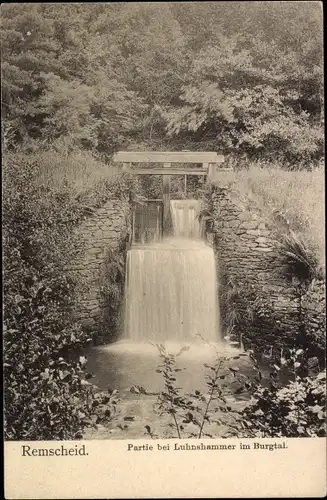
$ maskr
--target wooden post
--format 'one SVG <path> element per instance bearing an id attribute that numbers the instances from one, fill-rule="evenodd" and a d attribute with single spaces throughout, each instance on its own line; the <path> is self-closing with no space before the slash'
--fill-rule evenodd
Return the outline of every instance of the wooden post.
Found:
<path id="1" fill-rule="evenodd" d="M 159 225 L 160 213 L 160 207 L 161 206 L 157 205 L 156 224 L 156 234 L 155 241 L 159 241 L 160 239 L 160 229 Z"/>
<path id="2" fill-rule="evenodd" d="M 144 244 L 145 242 L 145 233 L 144 216 L 144 205 L 141 205 L 141 236 L 140 234 L 141 239 L 141 243 Z"/>
<path id="3" fill-rule="evenodd" d="M 216 163 L 209 163 L 208 166 L 208 171 L 207 182 L 212 181 L 215 179 L 216 165 Z"/>
<path id="4" fill-rule="evenodd" d="M 136 219 L 135 215 L 135 211 L 136 209 L 134 205 L 133 210 L 133 214 L 132 231 L 132 243 L 136 242 L 135 241 L 135 219 Z"/>
<path id="5" fill-rule="evenodd" d="M 168 228 L 169 223 L 170 203 L 170 186 L 171 176 L 169 175 L 163 175 L 163 232 L 166 233 Z M 169 168 L 171 164 L 169 163 L 164 163 L 164 168 Z"/>

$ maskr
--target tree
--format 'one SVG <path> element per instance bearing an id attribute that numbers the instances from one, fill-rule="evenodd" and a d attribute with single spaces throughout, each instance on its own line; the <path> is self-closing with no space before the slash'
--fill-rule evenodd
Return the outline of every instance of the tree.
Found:
<path id="1" fill-rule="evenodd" d="M 214 149 L 220 149 L 227 153 L 238 151 L 257 157 L 266 156 L 273 158 L 282 153 L 283 158 L 292 162 L 318 160 L 323 154 L 322 126 L 322 21 L 319 3 L 305 4 L 286 2 L 222 2 L 215 5 L 210 1 L 200 6 L 180 4 L 176 8 L 177 16 L 184 27 L 191 26 L 189 41 L 190 47 L 200 47 L 190 67 L 190 83 L 182 86 L 180 95 L 181 103 L 175 106 L 167 106 L 163 113 L 169 134 L 186 138 L 191 136 L 193 141 L 205 143 Z M 195 12 L 202 12 L 196 17 Z"/>
<path id="2" fill-rule="evenodd" d="M 41 146 L 58 143 L 57 147 L 82 148 L 107 156 L 115 149 L 139 143 L 146 147 L 193 148 L 218 148 L 227 153 L 241 153 L 250 156 L 276 158 L 277 153 L 290 163 L 317 161 L 322 154 L 322 17 L 319 2 L 259 2 L 131 3 L 93 4 L 59 4 L 5 5 L 2 19 L 3 43 L 3 136 L 13 144 Z"/>

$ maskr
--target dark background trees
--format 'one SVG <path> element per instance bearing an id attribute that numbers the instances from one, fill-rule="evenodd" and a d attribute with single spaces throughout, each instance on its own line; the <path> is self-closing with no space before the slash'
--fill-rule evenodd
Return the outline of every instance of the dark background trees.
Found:
<path id="1" fill-rule="evenodd" d="M 322 14 L 319 2 L 240 2 L 124 3 L 108 4 L 9 4 L 2 7 L 2 83 L 3 139 L 9 147 L 31 148 L 48 147 L 89 150 L 106 157 L 116 149 L 140 143 L 149 148 L 194 149 L 206 148 L 255 157 L 281 158 L 291 164 L 309 163 L 322 157 Z"/>

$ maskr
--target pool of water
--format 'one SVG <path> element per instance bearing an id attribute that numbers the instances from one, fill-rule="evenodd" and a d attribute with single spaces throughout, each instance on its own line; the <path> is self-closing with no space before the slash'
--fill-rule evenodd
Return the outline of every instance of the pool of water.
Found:
<path id="1" fill-rule="evenodd" d="M 136 439 L 145 437 L 145 426 L 149 425 L 159 437 L 176 437 L 169 427 L 170 415 L 159 415 L 156 405 L 158 393 L 164 389 L 164 383 L 162 374 L 156 372 L 161 361 L 157 347 L 149 343 L 120 341 L 112 344 L 92 348 L 85 352 L 88 362 L 88 371 L 93 374 L 92 382 L 101 390 L 118 389 L 120 399 L 119 406 L 120 414 L 108 426 L 95 429 L 88 429 L 85 438 L 90 439 Z M 229 377 L 220 381 L 226 387 L 224 393 L 234 408 L 242 406 L 247 399 L 248 395 L 239 394 L 236 399 L 230 396 L 237 387 L 236 381 L 228 368 L 235 368 L 251 376 L 255 375 L 253 368 L 246 355 L 239 350 L 224 343 L 214 343 L 208 344 L 196 341 L 188 343 L 167 342 L 163 343 L 168 352 L 175 355 L 181 352 L 176 358 L 176 368 L 181 371 L 176 372 L 176 386 L 181 389 L 181 394 L 193 393 L 197 389 L 205 394 L 209 391 L 206 382 L 206 375 L 214 372 L 203 364 L 212 366 L 218 358 L 225 358 L 220 374 L 229 373 Z M 227 429 L 226 425 L 213 425 L 215 436 L 223 436 Z M 143 388 L 145 393 L 140 393 L 138 388 Z M 228 418 L 228 414 L 224 414 L 222 418 Z"/>
<path id="2" fill-rule="evenodd" d="M 117 389 L 127 397 L 131 397 L 131 386 L 140 386 L 150 393 L 156 393 L 164 388 L 162 374 L 156 372 L 158 365 L 162 363 L 156 346 L 149 343 L 120 341 L 109 345 L 94 347 L 85 353 L 88 360 L 88 370 L 94 375 L 92 382 L 103 391 L 109 388 Z M 240 354 L 239 350 L 223 343 L 206 345 L 200 343 L 185 343 L 165 342 L 164 346 L 169 353 L 176 355 L 183 349 L 180 355 L 176 357 L 176 366 L 180 371 L 176 372 L 176 384 L 186 392 L 205 389 L 205 376 L 208 370 L 203 364 L 214 365 L 216 358 L 227 357 L 226 368 L 232 364 L 253 374 L 253 370 L 246 357 L 234 358 Z"/>

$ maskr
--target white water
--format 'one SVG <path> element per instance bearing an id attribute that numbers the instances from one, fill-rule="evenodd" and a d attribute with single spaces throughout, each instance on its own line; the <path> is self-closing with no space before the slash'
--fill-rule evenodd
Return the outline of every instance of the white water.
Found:
<path id="1" fill-rule="evenodd" d="M 173 227 L 175 236 L 162 242 L 131 249 L 127 256 L 125 326 L 125 338 L 135 342 L 153 341 L 157 342 L 176 341 L 193 341 L 198 336 L 213 342 L 218 341 L 218 312 L 215 256 L 212 249 L 200 240 L 200 226 L 196 216 L 199 209 L 199 202 L 195 200 L 171 201 Z"/>
<path id="2" fill-rule="evenodd" d="M 197 200 L 172 200 L 171 203 L 171 212 L 173 224 L 174 233 L 175 237 L 200 238 L 200 228 L 199 219 L 196 217 L 200 210 L 200 202 Z"/>
<path id="3" fill-rule="evenodd" d="M 116 419 L 106 431 L 105 438 L 126 439 L 144 438 L 144 425 L 149 425 L 154 432 L 164 436 L 170 424 L 169 418 L 158 414 L 155 408 L 158 393 L 164 390 L 164 379 L 157 369 L 161 360 L 155 344 L 162 343 L 170 354 L 182 354 L 176 360 L 179 371 L 176 375 L 176 384 L 186 393 L 196 390 L 207 391 L 206 376 L 208 372 L 206 364 L 213 365 L 218 357 L 223 356 L 233 357 L 238 351 L 220 341 L 215 257 L 213 250 L 200 239 L 200 229 L 196 214 L 199 208 L 198 201 L 172 202 L 172 219 L 175 236 L 164 241 L 132 247 L 127 256 L 125 319 L 125 335 L 119 342 L 95 348 L 88 355 L 88 368 L 94 375 L 93 383 L 103 390 L 110 388 L 118 389 L 121 397 L 122 416 L 118 426 Z M 224 434 L 227 427 L 218 423 L 212 432 L 220 436 Z M 135 389 L 145 388 L 146 395 L 135 393 Z M 133 416 L 133 421 L 126 423 L 124 415 Z M 91 439 L 99 439 L 98 434 L 87 437 Z M 208 341 L 204 343 L 200 336 Z"/>

